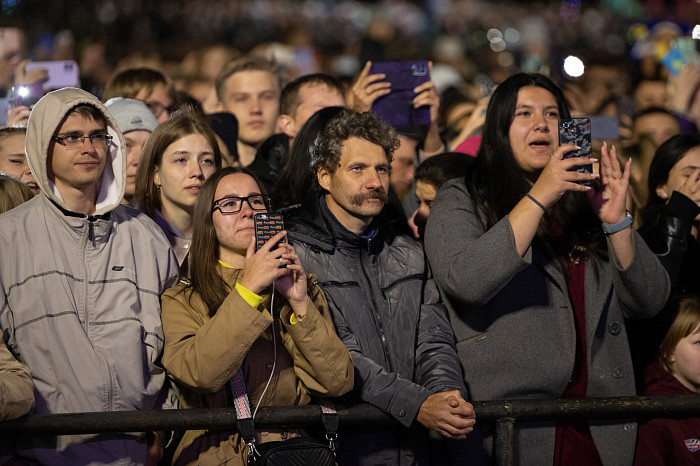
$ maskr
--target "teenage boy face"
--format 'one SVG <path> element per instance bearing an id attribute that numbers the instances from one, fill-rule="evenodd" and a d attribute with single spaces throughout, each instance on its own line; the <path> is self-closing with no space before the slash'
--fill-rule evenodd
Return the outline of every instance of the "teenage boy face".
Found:
<path id="1" fill-rule="evenodd" d="M 225 109 L 235 115 L 238 120 L 239 130 L 238 139 L 243 143 L 250 146 L 257 147 L 275 132 L 279 110 L 279 103 L 280 91 L 272 73 L 265 71 L 240 71 L 230 76 L 225 82 L 223 102 Z"/>
<path id="2" fill-rule="evenodd" d="M 95 184 L 100 178 L 103 172 L 107 157 L 107 145 L 98 143 L 94 145 L 88 136 L 80 147 L 75 149 L 70 149 L 55 141 L 50 144 L 48 161 L 47 165 L 48 177 L 56 186 L 60 192 L 74 189 L 83 190 Z M 65 120 L 59 128 L 56 135 L 62 137 L 70 135 L 87 136 L 95 134 L 106 133 L 106 128 L 104 124 L 89 117 L 85 117 L 77 113 L 72 113 Z"/>

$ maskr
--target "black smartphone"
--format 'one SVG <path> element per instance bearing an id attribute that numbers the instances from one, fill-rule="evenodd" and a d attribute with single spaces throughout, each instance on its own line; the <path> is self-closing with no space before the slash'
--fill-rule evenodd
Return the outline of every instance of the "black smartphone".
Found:
<path id="1" fill-rule="evenodd" d="M 591 140 L 591 122 L 589 118 L 573 118 L 569 119 L 560 119 L 558 123 L 559 135 L 559 145 L 572 144 L 578 146 L 579 150 L 570 151 L 564 154 L 564 158 L 579 157 L 590 158 L 592 149 Z M 586 160 L 587 163 L 575 167 L 570 170 L 582 173 L 592 173 L 592 164 Z M 588 186 L 592 186 L 592 180 L 584 180 L 577 183 Z"/>
<path id="2" fill-rule="evenodd" d="M 283 218 L 281 214 L 257 213 L 254 217 L 255 236 L 256 246 L 256 250 L 260 249 L 271 238 L 278 233 L 284 230 Z M 277 246 L 276 244 L 272 249 L 274 250 Z"/>
<path id="3" fill-rule="evenodd" d="M 428 106 L 413 108 L 413 101 L 415 97 L 414 88 L 430 80 L 428 61 L 402 61 L 400 62 L 373 62 L 370 69 L 370 74 L 382 73 L 387 76 L 383 80 L 391 82 L 391 90 L 390 94 L 377 98 L 374 102 L 372 108 L 379 116 L 394 127 L 405 126 L 417 126 L 430 124 L 430 110 Z"/>

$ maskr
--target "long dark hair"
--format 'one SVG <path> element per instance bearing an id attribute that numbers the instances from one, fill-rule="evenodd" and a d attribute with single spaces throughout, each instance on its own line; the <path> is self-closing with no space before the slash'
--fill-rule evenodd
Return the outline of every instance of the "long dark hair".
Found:
<path id="1" fill-rule="evenodd" d="M 465 182 L 477 216 L 484 230 L 488 230 L 509 213 L 531 187 L 525 172 L 518 163 L 509 141 L 509 131 L 513 120 L 519 91 L 523 88 L 529 86 L 542 88 L 550 92 L 557 102 L 560 118 L 570 118 L 570 113 L 568 104 L 560 88 L 546 76 L 534 73 L 517 73 L 506 80 L 497 87 L 488 104 L 481 144 L 476 157 L 465 177 Z M 575 237 L 570 239 L 583 246 L 591 246 L 594 242 L 603 243 L 599 219 L 592 209 L 585 193 L 567 192 L 549 211 L 538 231 L 538 237 L 560 236 Z"/>
<path id="2" fill-rule="evenodd" d="M 311 157 L 310 152 L 319 133 L 326 128 L 327 123 L 346 109 L 342 107 L 333 106 L 321 109 L 313 114 L 303 125 L 294 140 L 287 163 L 283 168 L 272 192 L 272 201 L 277 208 L 285 207 L 301 203 L 310 190 L 315 189 L 315 179 L 316 175 L 310 168 Z"/>
<path id="3" fill-rule="evenodd" d="M 197 114 L 193 109 L 185 107 L 172 115 L 155 129 L 144 146 L 136 176 L 135 198 L 140 210 L 151 218 L 155 217 L 155 211 L 161 209 L 161 197 L 154 180 L 155 166 L 161 166 L 163 154 L 171 144 L 189 135 L 200 134 L 205 138 L 212 150 L 216 168 L 221 169 L 222 159 L 220 149 L 214 133 L 204 118 Z"/>
<path id="4" fill-rule="evenodd" d="M 700 135 L 677 135 L 670 138 L 658 148 L 650 165 L 648 177 L 648 195 L 647 202 L 642 211 L 642 228 L 650 228 L 655 223 L 662 208 L 665 204 L 667 200 L 660 197 L 656 192 L 657 187 L 667 182 L 671 169 L 685 156 L 687 152 L 695 147 L 700 146 Z"/>
<path id="5" fill-rule="evenodd" d="M 189 258 L 190 264 L 190 282 L 189 287 L 200 296 L 209 309 L 210 316 L 214 315 L 221 304 L 229 293 L 230 288 L 220 276 L 217 270 L 218 256 L 218 242 L 212 216 L 212 205 L 219 182 L 226 176 L 239 173 L 245 174 L 254 179 L 262 194 L 267 194 L 261 182 L 249 169 L 241 167 L 227 167 L 217 171 L 204 182 L 195 202 L 193 217 L 193 229 L 192 240 Z"/>

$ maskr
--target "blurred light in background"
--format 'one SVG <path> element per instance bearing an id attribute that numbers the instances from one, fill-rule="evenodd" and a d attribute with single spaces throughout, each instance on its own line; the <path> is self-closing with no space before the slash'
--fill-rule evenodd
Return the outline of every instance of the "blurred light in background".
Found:
<path id="1" fill-rule="evenodd" d="M 693 30 L 692 33 L 692 38 L 700 40 L 700 25 L 696 25 Z"/>
<path id="2" fill-rule="evenodd" d="M 584 71 L 584 65 L 582 61 L 578 57 L 572 56 L 568 56 L 564 61 L 564 69 L 565 73 L 572 77 L 579 77 L 583 75 Z"/>
<path id="3" fill-rule="evenodd" d="M 14 11 L 21 1 L 22 0 L 2 0 L 2 15 L 8 15 L 12 13 Z"/>

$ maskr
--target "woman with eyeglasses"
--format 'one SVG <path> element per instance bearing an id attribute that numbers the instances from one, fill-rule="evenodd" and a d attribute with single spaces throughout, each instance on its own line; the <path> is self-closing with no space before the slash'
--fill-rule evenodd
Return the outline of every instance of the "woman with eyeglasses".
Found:
<path id="1" fill-rule="evenodd" d="M 232 406 L 231 380 L 240 368 L 243 374 L 251 407 L 307 405 L 312 396 L 340 396 L 353 387 L 353 367 L 349 353 L 336 334 L 324 295 L 313 276 L 307 276 L 293 247 L 285 242 L 286 231 L 279 232 L 256 251 L 254 237 L 254 214 L 269 211 L 269 199 L 252 173 L 241 167 L 228 167 L 217 172 L 205 182 L 195 205 L 193 240 L 190 261 L 191 278 L 166 291 L 162 298 L 162 315 L 165 340 L 163 364 L 181 386 L 180 404 L 182 408 L 215 408 Z M 174 464 L 213 464 L 246 465 L 247 449 L 237 432 L 187 431 L 175 452 Z M 300 434 L 299 429 L 269 429 L 256 432 L 256 443 L 278 440 Z"/>
<path id="2" fill-rule="evenodd" d="M 163 230 L 169 240 L 177 258 L 182 276 L 188 275 L 188 264 L 187 259 L 191 243 L 193 224 L 193 212 L 195 201 L 205 180 L 221 167 L 221 155 L 216 138 L 206 121 L 193 112 L 185 108 L 160 125 L 154 130 L 143 149 L 136 177 L 136 188 L 135 197 L 139 209 L 154 220 Z"/>

